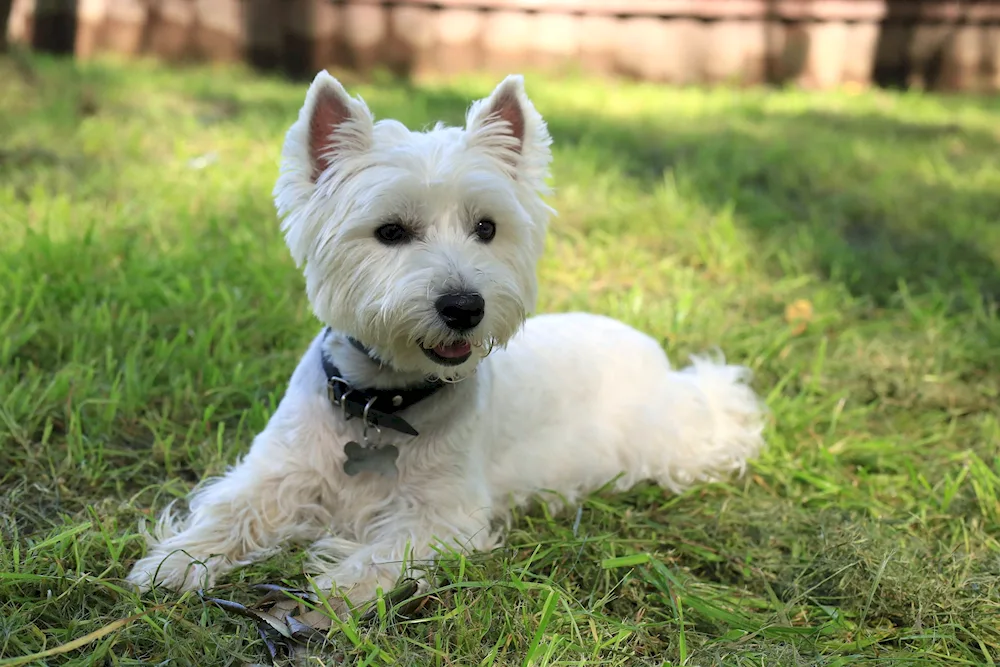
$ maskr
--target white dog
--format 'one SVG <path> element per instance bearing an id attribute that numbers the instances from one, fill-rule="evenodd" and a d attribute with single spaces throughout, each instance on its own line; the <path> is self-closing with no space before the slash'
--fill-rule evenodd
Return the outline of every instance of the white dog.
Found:
<path id="1" fill-rule="evenodd" d="M 536 302 L 536 264 L 542 254 L 550 209 L 543 201 L 551 156 L 547 127 L 524 92 L 522 77 L 508 76 L 489 97 L 470 106 L 464 129 L 439 126 L 417 133 L 390 119 L 376 123 L 362 99 L 350 97 L 336 79 L 321 71 L 313 81 L 298 118 L 288 132 L 274 195 L 288 247 L 305 276 L 308 298 L 317 317 L 327 325 L 305 352 L 274 415 L 241 462 L 191 495 L 188 516 L 177 517 L 167 508 L 149 539 L 149 553 L 136 564 L 128 580 L 143 590 L 157 584 L 180 590 L 212 586 L 224 572 L 262 558 L 291 541 L 310 541 L 308 565 L 318 583 L 357 605 L 391 589 L 402 574 L 424 577 L 420 563 L 433 560 L 442 545 L 468 551 L 494 548 L 510 507 L 544 495 L 557 508 L 613 481 L 617 490 L 651 479 L 673 492 L 741 472 L 762 447 L 763 405 L 747 385 L 748 369 L 700 359 L 684 370 L 673 370 L 657 341 L 615 320 L 587 314 L 555 314 L 526 318 Z"/>

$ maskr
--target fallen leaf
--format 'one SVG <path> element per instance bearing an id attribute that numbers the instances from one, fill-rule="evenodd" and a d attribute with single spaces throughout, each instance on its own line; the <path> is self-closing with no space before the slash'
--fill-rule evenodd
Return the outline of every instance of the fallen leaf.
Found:
<path id="1" fill-rule="evenodd" d="M 287 657 L 300 655 L 305 648 L 318 644 L 329 646 L 327 635 L 335 622 L 328 614 L 318 609 L 312 609 L 301 601 L 320 603 L 322 599 L 308 591 L 291 589 L 271 584 L 264 584 L 253 587 L 266 593 L 260 600 L 248 606 L 237 602 L 213 598 L 204 599 L 227 611 L 253 620 L 266 647 L 272 666 Z M 415 580 L 406 580 L 384 596 L 385 608 L 393 615 L 410 613 L 422 607 L 427 601 L 427 596 L 413 598 L 420 588 Z M 349 615 L 346 604 L 339 598 L 331 598 L 325 602 L 338 614 Z M 366 623 L 378 619 L 377 605 L 373 603 L 359 618 L 359 622 Z"/>
<path id="2" fill-rule="evenodd" d="M 303 624 L 317 630 L 327 630 L 332 627 L 333 621 L 327 614 L 317 610 L 311 610 L 297 617 L 289 617 L 295 619 L 295 622 L 301 625 Z"/>
<path id="3" fill-rule="evenodd" d="M 292 616 L 288 616 L 286 620 L 291 631 L 294 639 L 301 642 L 313 642 L 326 643 L 326 633 L 320 630 L 325 624 L 327 631 L 332 624 L 330 619 L 316 611 L 309 611 L 301 617 Z M 315 617 L 311 617 L 307 619 L 312 613 L 322 617 L 322 621 Z"/>
<path id="4" fill-rule="evenodd" d="M 290 598 L 288 598 L 276 602 L 266 611 L 279 620 L 288 624 L 288 619 L 296 614 L 301 615 L 307 611 L 306 607 L 298 601 Z M 261 603 L 257 603 L 254 607 L 259 607 Z"/>
<path id="5" fill-rule="evenodd" d="M 291 632 L 285 623 L 268 613 L 257 609 L 249 608 L 237 602 L 224 600 L 216 598 L 206 598 L 206 601 L 215 604 L 224 610 L 232 612 L 266 624 L 283 636 L 289 639 L 291 638 Z"/>
<path id="6" fill-rule="evenodd" d="M 798 335 L 804 332 L 813 319 L 814 315 L 813 305 L 809 300 L 803 299 L 799 299 L 786 306 L 785 311 L 785 319 L 787 323 L 793 326 L 792 331 L 793 335 Z"/>
<path id="7" fill-rule="evenodd" d="M 271 664 L 273 665 L 275 660 L 277 660 L 279 655 L 278 645 L 272 637 L 272 633 L 268 632 L 265 628 L 260 625 L 257 625 L 258 632 L 264 642 L 271 660 Z"/>

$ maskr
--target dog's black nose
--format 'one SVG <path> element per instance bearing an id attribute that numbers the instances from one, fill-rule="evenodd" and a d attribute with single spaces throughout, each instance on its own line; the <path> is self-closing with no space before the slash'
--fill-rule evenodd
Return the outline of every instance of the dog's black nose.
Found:
<path id="1" fill-rule="evenodd" d="M 453 293 L 443 295 L 436 300 L 435 306 L 442 319 L 449 328 L 456 331 L 466 331 L 474 328 L 484 319 L 485 309 L 485 302 L 481 295 L 474 293 Z"/>

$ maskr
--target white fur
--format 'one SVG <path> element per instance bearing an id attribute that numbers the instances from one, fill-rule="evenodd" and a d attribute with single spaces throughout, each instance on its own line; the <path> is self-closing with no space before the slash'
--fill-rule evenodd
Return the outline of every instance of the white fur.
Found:
<path id="1" fill-rule="evenodd" d="M 536 303 L 536 263 L 542 254 L 549 211 L 546 203 L 550 137 L 517 76 L 507 77 L 490 97 L 471 106 L 465 128 L 441 127 L 417 134 L 388 119 L 375 123 L 362 100 L 349 97 L 339 83 L 322 71 L 312 84 L 297 122 L 289 129 L 274 197 L 291 255 L 304 270 L 308 297 L 317 317 L 335 330 L 329 339 L 317 335 L 294 372 L 283 400 L 242 461 L 192 494 L 187 516 L 165 511 L 149 539 L 149 553 L 136 564 L 128 579 L 144 590 L 156 582 L 177 590 L 211 586 L 226 571 L 264 557 L 289 541 L 311 541 L 308 564 L 321 586 L 334 587 L 356 604 L 372 598 L 378 586 L 387 591 L 404 572 L 422 576 L 420 562 L 434 559 L 439 543 L 463 550 L 487 550 L 499 544 L 496 526 L 509 518 L 509 509 L 541 496 L 558 508 L 614 480 L 616 490 L 650 479 L 675 492 L 740 473 L 762 447 L 763 407 L 748 385 L 748 369 L 698 357 L 687 369 L 673 370 L 657 341 L 615 320 L 588 314 L 551 314 L 525 319 Z M 344 443 L 361 438 L 360 419 L 345 421 L 328 399 L 320 355 L 323 347 L 353 385 L 393 387 L 438 375 L 452 384 L 401 414 L 421 433 L 414 438 L 383 429 L 381 440 L 399 447 L 398 477 L 344 474 Z M 444 326 L 432 305 L 439 294 L 458 288 L 478 291 L 486 299 L 485 319 L 474 331 L 459 337 Z M 324 138 L 322 159 L 310 154 L 310 122 L 319 103 L 347 111 L 347 117 Z M 472 358 L 455 368 L 436 364 L 420 349 L 460 339 L 474 344 Z M 397 218 L 408 222 L 418 236 L 403 246 L 384 246 L 373 237 L 378 225 Z M 480 216 L 496 221 L 497 237 L 487 244 L 471 235 Z M 382 364 L 350 346 L 348 335 L 364 342 Z M 523 117 L 523 135 L 518 138 L 503 117 Z"/>

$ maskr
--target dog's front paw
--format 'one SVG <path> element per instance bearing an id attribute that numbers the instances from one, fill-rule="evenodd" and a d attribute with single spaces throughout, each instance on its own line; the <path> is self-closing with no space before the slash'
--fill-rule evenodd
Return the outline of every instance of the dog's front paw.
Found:
<path id="1" fill-rule="evenodd" d="M 138 588 L 139 592 L 146 592 L 157 585 L 177 592 L 212 588 L 220 572 L 219 556 L 203 560 L 195 559 L 182 552 L 154 552 L 141 559 L 135 564 L 126 581 Z"/>

